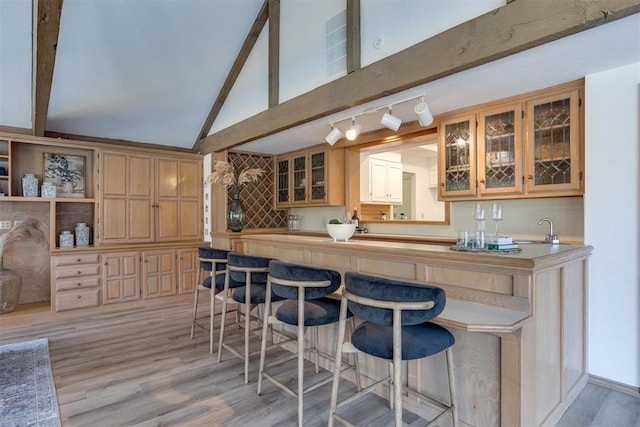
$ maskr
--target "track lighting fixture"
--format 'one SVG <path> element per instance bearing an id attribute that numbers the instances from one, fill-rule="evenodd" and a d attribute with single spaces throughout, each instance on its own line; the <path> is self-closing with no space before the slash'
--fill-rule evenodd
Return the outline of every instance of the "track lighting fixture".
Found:
<path id="1" fill-rule="evenodd" d="M 384 113 L 380 122 L 381 124 L 394 132 L 398 130 L 402 122 L 402 119 L 392 115 L 392 108 L 393 107 L 389 106 L 389 113 Z"/>
<path id="2" fill-rule="evenodd" d="M 334 145 L 343 135 L 341 131 L 336 127 L 332 124 L 331 125 L 331 130 L 327 136 L 325 137 L 325 141 L 331 145 Z"/>
<path id="3" fill-rule="evenodd" d="M 355 122 L 355 118 L 353 116 L 352 119 L 352 126 L 345 132 L 345 136 L 348 140 L 352 141 L 355 140 L 360 133 L 361 129 L 361 126 Z"/>
<path id="4" fill-rule="evenodd" d="M 422 96 L 420 102 L 415 106 L 414 111 L 416 115 L 421 126 L 426 126 L 430 125 L 433 121 L 433 116 L 428 106 L 424 101 L 424 96 Z"/>

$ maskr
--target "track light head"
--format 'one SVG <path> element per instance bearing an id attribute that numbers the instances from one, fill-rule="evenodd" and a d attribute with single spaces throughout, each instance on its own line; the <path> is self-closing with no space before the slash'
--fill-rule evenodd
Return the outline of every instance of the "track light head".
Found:
<path id="1" fill-rule="evenodd" d="M 392 114 L 392 109 L 393 108 L 389 107 L 389 111 L 388 113 L 384 113 L 380 122 L 382 125 L 391 130 L 395 132 L 396 131 L 398 130 L 403 120 L 393 115 Z"/>
<path id="2" fill-rule="evenodd" d="M 360 133 L 361 131 L 361 126 L 355 122 L 355 118 L 352 118 L 352 126 L 345 132 L 345 136 L 348 140 L 352 141 L 355 140 Z"/>
<path id="3" fill-rule="evenodd" d="M 424 101 L 424 97 L 422 97 L 421 102 L 415 106 L 414 111 L 416 115 L 421 126 L 426 126 L 430 125 L 433 121 L 433 116 L 428 106 Z"/>
<path id="4" fill-rule="evenodd" d="M 341 131 L 336 127 L 335 128 L 333 124 L 331 126 L 331 130 L 327 136 L 325 137 L 325 141 L 331 145 L 333 146 L 343 135 Z"/>

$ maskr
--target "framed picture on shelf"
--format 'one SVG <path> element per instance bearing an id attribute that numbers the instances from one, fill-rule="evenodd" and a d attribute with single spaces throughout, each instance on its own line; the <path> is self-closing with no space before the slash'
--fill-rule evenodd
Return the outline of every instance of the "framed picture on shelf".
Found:
<path id="1" fill-rule="evenodd" d="M 51 153 L 44 153 L 44 182 L 50 182 L 56 185 L 57 189 L 57 197 L 62 197 L 85 198 L 85 156 L 80 156 Z"/>

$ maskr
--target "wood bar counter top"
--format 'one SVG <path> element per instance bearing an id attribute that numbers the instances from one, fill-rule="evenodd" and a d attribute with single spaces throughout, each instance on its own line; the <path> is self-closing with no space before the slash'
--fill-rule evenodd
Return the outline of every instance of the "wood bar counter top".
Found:
<path id="1" fill-rule="evenodd" d="M 338 242 L 322 235 L 244 234 L 238 238 L 236 250 L 249 254 L 276 258 L 284 261 L 334 269 L 343 273 L 353 271 L 442 287 L 447 292 L 447 306 L 436 322 L 450 329 L 457 340 L 453 348 L 460 420 L 467 426 L 553 426 L 587 382 L 586 346 L 588 262 L 593 247 L 580 245 L 523 244 L 519 253 L 471 252 L 452 251 L 447 245 L 376 240 L 371 237 Z M 413 387 L 426 390 L 446 400 L 447 392 L 444 362 L 438 356 L 408 363 L 405 380 Z M 377 379 L 378 372 L 386 372 L 386 364 L 373 358 L 365 358 L 362 369 L 366 378 Z M 432 409 L 427 404 L 406 396 L 406 408 L 429 417 Z M 329 352 L 335 341 L 333 328 L 326 327 L 321 335 Z"/>

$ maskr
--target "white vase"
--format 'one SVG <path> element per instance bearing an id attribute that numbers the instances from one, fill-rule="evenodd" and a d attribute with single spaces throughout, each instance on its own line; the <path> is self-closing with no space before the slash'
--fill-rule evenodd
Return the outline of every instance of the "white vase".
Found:
<path id="1" fill-rule="evenodd" d="M 22 177 L 23 197 L 38 197 L 38 178 L 33 174 L 26 174 Z"/>
<path id="2" fill-rule="evenodd" d="M 86 223 L 78 223 L 75 229 L 75 236 L 76 246 L 89 246 L 89 228 Z"/>
<path id="3" fill-rule="evenodd" d="M 74 245 L 74 235 L 69 231 L 62 231 L 60 235 L 59 236 L 59 245 L 61 248 L 66 247 L 73 247 Z"/>

